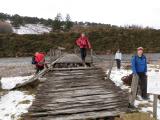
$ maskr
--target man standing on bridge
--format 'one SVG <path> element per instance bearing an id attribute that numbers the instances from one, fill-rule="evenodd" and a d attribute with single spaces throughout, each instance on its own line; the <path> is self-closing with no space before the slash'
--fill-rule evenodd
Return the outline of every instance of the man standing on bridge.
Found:
<path id="1" fill-rule="evenodd" d="M 87 49 L 91 49 L 91 45 L 88 39 L 89 38 L 85 36 L 85 33 L 82 33 L 81 35 L 76 41 L 77 46 L 79 46 L 81 55 L 82 62 L 84 66 L 86 66 L 85 61 L 85 60 L 87 53 Z"/>
<path id="2" fill-rule="evenodd" d="M 131 87 L 131 94 L 129 100 L 130 98 L 130 105 L 133 106 L 134 106 L 134 102 L 136 98 L 138 89 L 138 84 L 140 87 L 141 96 L 144 100 L 148 99 L 147 92 L 147 75 L 146 77 L 147 69 L 147 61 L 146 57 L 143 53 L 143 49 L 144 48 L 140 47 L 138 48 L 137 49 L 137 54 L 133 56 L 131 61 L 132 67 L 133 77 Z"/>

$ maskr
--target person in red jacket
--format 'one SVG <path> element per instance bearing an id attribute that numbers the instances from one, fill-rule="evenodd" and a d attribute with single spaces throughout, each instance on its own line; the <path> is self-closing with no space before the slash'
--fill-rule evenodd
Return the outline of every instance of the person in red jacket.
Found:
<path id="1" fill-rule="evenodd" d="M 36 74 L 37 73 L 44 69 L 45 63 L 45 53 L 36 52 L 34 56 L 35 58 Z"/>
<path id="2" fill-rule="evenodd" d="M 86 66 L 85 61 L 85 60 L 87 53 L 87 49 L 91 49 L 92 48 L 90 43 L 88 37 L 85 36 L 85 33 L 82 33 L 81 35 L 76 41 L 77 46 L 79 46 L 81 55 L 82 62 L 84 66 Z"/>

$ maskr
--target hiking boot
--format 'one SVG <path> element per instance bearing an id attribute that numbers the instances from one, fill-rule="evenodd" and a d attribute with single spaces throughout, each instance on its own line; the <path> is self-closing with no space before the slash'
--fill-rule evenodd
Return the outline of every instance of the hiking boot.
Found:
<path id="1" fill-rule="evenodd" d="M 149 100 L 149 97 L 144 97 L 141 99 L 145 100 Z"/>
<path id="2" fill-rule="evenodd" d="M 136 108 L 133 104 L 132 106 L 129 102 L 128 108 L 135 109 Z"/>

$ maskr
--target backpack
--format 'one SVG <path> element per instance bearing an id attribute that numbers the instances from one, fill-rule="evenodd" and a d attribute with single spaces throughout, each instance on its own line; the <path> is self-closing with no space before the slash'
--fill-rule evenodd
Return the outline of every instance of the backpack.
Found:
<path id="1" fill-rule="evenodd" d="M 137 55 L 133 55 L 135 56 L 131 56 L 135 58 L 136 61 L 138 58 L 138 56 Z M 142 55 L 144 58 L 146 61 L 146 56 L 144 55 Z"/>
<path id="2" fill-rule="evenodd" d="M 122 83 L 128 86 L 131 86 L 133 75 L 134 74 L 129 74 L 131 75 L 124 76 L 120 79 L 124 82 Z"/>
<path id="3" fill-rule="evenodd" d="M 37 63 L 35 60 L 35 56 L 33 56 L 32 59 L 32 63 L 33 65 Z"/>

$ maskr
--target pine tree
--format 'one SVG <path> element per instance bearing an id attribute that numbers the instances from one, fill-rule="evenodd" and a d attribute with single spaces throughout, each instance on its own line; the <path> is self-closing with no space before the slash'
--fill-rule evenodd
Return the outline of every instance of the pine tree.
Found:
<path id="1" fill-rule="evenodd" d="M 19 28 L 21 24 L 22 26 L 23 24 L 23 18 L 20 16 L 16 14 L 17 15 L 12 16 L 12 22 L 11 22 L 14 27 Z"/>
<path id="2" fill-rule="evenodd" d="M 69 14 L 66 15 L 65 26 L 65 30 L 70 30 L 73 26 L 73 21 L 72 23 L 71 18 Z"/>
<path id="3" fill-rule="evenodd" d="M 58 13 L 54 20 L 53 21 L 52 27 L 52 31 L 57 31 L 61 30 L 63 24 L 62 23 L 62 17 L 61 13 Z"/>

